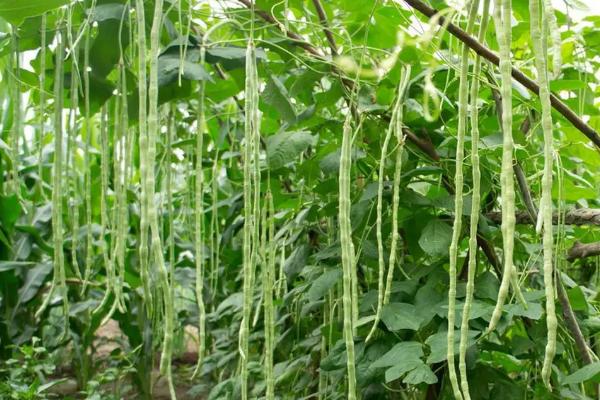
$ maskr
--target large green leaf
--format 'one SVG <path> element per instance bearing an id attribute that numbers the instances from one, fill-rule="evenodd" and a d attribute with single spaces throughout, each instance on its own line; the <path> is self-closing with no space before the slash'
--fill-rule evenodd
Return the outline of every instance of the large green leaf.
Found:
<path id="1" fill-rule="evenodd" d="M 288 279 L 292 279 L 306 266 L 306 262 L 310 252 L 310 249 L 308 245 L 304 245 L 296 248 L 285 261 L 283 268 L 286 275 Z"/>
<path id="2" fill-rule="evenodd" d="M 563 385 L 572 384 L 576 384 L 584 382 L 593 379 L 596 381 L 600 373 L 600 361 L 597 361 L 585 366 L 581 368 L 572 374 L 566 377 L 562 382 Z"/>
<path id="3" fill-rule="evenodd" d="M 0 194 L 0 224 L 4 227 L 9 231 L 11 231 L 19 217 L 21 212 L 21 207 L 18 199 L 16 195 L 2 196 Z"/>
<path id="4" fill-rule="evenodd" d="M 386 367 L 405 364 L 410 361 L 420 360 L 424 353 L 423 354 L 422 344 L 418 342 L 409 341 L 407 342 L 401 342 L 395 345 L 386 353 L 374 362 L 370 367 L 374 368 Z"/>
<path id="5" fill-rule="evenodd" d="M 206 51 L 206 63 L 220 63 L 224 68 L 229 70 L 242 67 L 245 65 L 246 51 L 246 47 L 238 47 L 234 46 L 220 47 L 209 47 Z M 265 60 L 267 59 L 265 51 L 260 48 L 256 48 L 256 56 L 258 60 Z"/>
<path id="6" fill-rule="evenodd" d="M 342 275 L 342 270 L 339 268 L 326 271 L 318 278 L 314 280 L 307 294 L 309 301 L 316 301 L 322 298 L 326 295 L 330 288 L 338 282 Z"/>
<path id="7" fill-rule="evenodd" d="M 422 383 L 433 384 L 437 382 L 437 377 L 433 372 L 430 367 L 423 363 L 422 363 L 408 373 L 403 380 L 404 383 L 416 385 Z"/>
<path id="8" fill-rule="evenodd" d="M 447 332 L 443 331 L 435 334 L 427 338 L 425 342 L 430 348 L 430 353 L 427 359 L 428 364 L 438 363 L 447 359 Z M 468 334 L 469 340 L 469 346 L 474 343 L 474 338 L 481 332 L 469 330 Z M 458 353 L 458 348 L 460 341 L 460 331 L 456 329 L 454 338 L 455 340 L 455 352 Z"/>
<path id="9" fill-rule="evenodd" d="M 504 308 L 510 315 L 517 316 L 522 316 L 534 320 L 540 319 L 543 313 L 543 308 L 540 303 L 528 302 L 526 309 L 522 303 L 506 305 L 505 304 Z"/>
<path id="10" fill-rule="evenodd" d="M 405 303 L 388 303 L 382 310 L 381 319 L 390 330 L 395 331 L 403 329 L 418 330 L 421 323 L 421 318 L 416 311 L 415 306 Z"/>
<path id="11" fill-rule="evenodd" d="M 267 155 L 270 168 L 273 170 L 280 168 L 296 159 L 297 157 L 309 147 L 314 145 L 316 141 L 316 137 L 305 131 L 300 131 L 298 132 L 286 132 L 270 136 L 267 140 Z"/>
<path id="12" fill-rule="evenodd" d="M 432 219 L 425 227 L 418 242 L 421 248 L 427 253 L 432 256 L 439 256 L 447 254 L 451 242 L 452 232 L 452 228 L 447 224 L 437 219 Z"/>
<path id="13" fill-rule="evenodd" d="M 418 359 L 408 359 L 389 368 L 385 372 L 385 379 L 386 383 L 388 383 L 397 379 L 398 379 L 408 372 L 411 371 L 419 366 L 424 364 L 422 360 Z"/>
<path id="14" fill-rule="evenodd" d="M 46 278 L 52 270 L 52 263 L 40 263 L 33 268 L 28 271 L 26 277 L 24 285 L 19 289 L 19 303 L 23 304 L 31 300 L 37 293 L 39 289 L 42 285 Z"/>
<path id="15" fill-rule="evenodd" d="M 71 0 L 0 0 L 0 16 L 9 22 L 14 25 L 19 25 L 27 18 L 40 15 L 46 12 L 70 3 Z"/>
<path id="16" fill-rule="evenodd" d="M 158 61 L 158 81 L 160 86 L 165 86 L 177 80 L 178 76 L 181 70 L 182 77 L 189 80 L 201 80 L 210 81 L 213 79 L 200 64 L 186 60 L 182 63 L 178 57 L 174 57 L 170 56 L 161 56 Z"/>
<path id="17" fill-rule="evenodd" d="M 95 7 L 93 11 L 92 18 L 95 21 L 100 22 L 111 19 L 117 20 L 119 21 L 123 18 L 127 16 L 124 4 L 114 3 L 110 3 L 106 4 L 100 4 Z"/>
<path id="18" fill-rule="evenodd" d="M 297 118 L 296 112 L 293 105 L 290 100 L 290 97 L 285 87 L 276 77 L 271 76 L 262 95 L 264 102 L 275 108 L 279 113 L 282 119 L 289 124 L 293 124 Z"/>

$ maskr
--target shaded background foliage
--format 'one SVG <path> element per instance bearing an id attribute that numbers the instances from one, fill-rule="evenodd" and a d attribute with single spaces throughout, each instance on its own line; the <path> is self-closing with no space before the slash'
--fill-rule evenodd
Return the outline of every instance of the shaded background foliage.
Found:
<path id="1" fill-rule="evenodd" d="M 275 370 L 278 394 L 283 398 L 344 398 L 345 356 L 341 322 L 341 274 L 337 219 L 340 146 L 348 89 L 343 80 L 353 75 L 352 63 L 363 62 L 357 108 L 364 121 L 354 142 L 352 181 L 352 236 L 357 249 L 360 316 L 356 342 L 358 384 L 364 398 L 450 398 L 445 375 L 448 249 L 452 233 L 454 159 L 457 124 L 459 41 L 431 25 L 400 2 L 339 0 L 322 2 L 340 58 L 335 58 L 313 2 L 294 0 L 279 3 L 256 1 L 259 60 L 263 188 L 269 179 L 276 210 L 277 281 Z M 3 358 L 22 357 L 13 346 L 40 345 L 86 389 L 95 378 L 94 335 L 105 315 L 91 315 L 104 293 L 103 243 L 116 244 L 100 227 L 101 170 L 100 109 L 107 106 L 111 162 L 116 140 L 115 94 L 120 91 L 118 65 L 124 55 L 132 163 L 127 182 L 128 214 L 126 280 L 127 310 L 113 315 L 129 343 L 111 359 L 135 383 L 138 392 L 148 399 L 158 334 L 143 313 L 138 260 L 140 179 L 137 143 L 138 76 L 131 3 L 113 0 L 83 1 L 30 1 L 31 8 L 0 0 L 0 64 L 3 73 L 0 88 L 0 170 L 3 175 L 0 187 L 0 351 Z M 162 131 L 158 142 L 157 194 L 166 252 L 171 239 L 174 246 L 173 274 L 179 345 L 183 348 L 183 326 L 197 324 L 194 290 L 193 218 L 203 212 L 206 275 L 205 298 L 208 310 L 207 357 L 193 392 L 214 399 L 234 398 L 239 391 L 237 342 L 242 303 L 241 282 L 242 173 L 240 156 L 243 127 L 245 45 L 252 15 L 242 2 L 166 1 L 158 73 Z M 552 376 L 555 392 L 549 393 L 538 377 L 546 338 L 540 240 L 532 224 L 522 224 L 516 232 L 515 258 L 528 307 L 510 299 L 497 333 L 472 344 L 467 352 L 472 398 L 583 398 L 594 396 L 600 368 L 595 355 L 587 368 L 560 311 L 559 343 Z M 66 338 L 58 295 L 40 320 L 33 317 L 48 289 L 52 274 L 51 217 L 51 171 L 54 152 L 52 123 L 56 25 L 67 4 L 73 36 L 90 20 L 90 99 L 80 96 L 68 173 L 64 178 L 65 253 L 71 305 Z M 401 254 L 390 304 L 385 307 L 375 340 L 364 343 L 377 302 L 377 249 L 374 229 L 378 171 L 382 142 L 403 63 L 413 66 L 404 119 L 409 135 L 403 162 L 400 201 Z M 600 17 L 591 15 L 578 22 L 556 11 L 561 28 L 563 68 L 550 87 L 573 110 L 597 129 L 600 125 L 597 96 L 600 43 Z M 578 130 L 556 113 L 554 134 L 556 165 L 553 198 L 556 211 L 598 207 L 600 155 Z M 567 252 L 575 242 L 599 242 L 597 225 L 560 224 L 555 240 L 557 274 L 590 348 L 595 351 L 600 322 L 597 307 L 598 257 L 566 261 Z M 499 211 L 499 176 L 502 138 L 494 95 L 499 79 L 497 69 L 485 63 L 479 93 L 483 214 L 479 235 L 500 258 L 502 245 L 499 225 L 489 212 Z M 517 83 L 513 87 L 515 154 L 535 198 L 539 198 L 543 157 L 539 99 Z M 486 329 L 497 295 L 499 276 L 485 251 L 479 251 L 470 332 L 474 340 Z M 207 180 L 204 209 L 193 209 L 195 123 L 198 81 L 206 81 L 207 135 L 202 162 Z M 82 297 L 72 256 L 86 264 L 84 153 L 89 128 L 93 228 L 93 271 L 89 292 Z M 533 77 L 527 1 L 513 0 L 513 52 L 515 65 Z M 262 396 L 262 319 L 257 317 L 252 329 L 250 370 L 253 396 Z M 24 124 L 18 144 L 19 189 L 15 193 L 7 184 L 14 161 L 11 153 L 18 92 Z M 65 66 L 65 107 L 71 107 L 69 81 L 84 63 L 82 51 L 67 56 Z M 212 35 L 204 66 L 199 64 L 201 32 L 226 18 L 239 22 L 223 26 Z M 459 322 L 466 276 L 467 237 L 461 239 L 457 313 Z M 383 237 L 391 236 L 391 184 L 386 177 Z M 45 70 L 41 70 L 41 13 L 47 18 Z M 466 159 L 465 216 L 470 211 L 470 164 Z M 110 210 L 116 205 L 115 184 L 111 171 L 107 201 Z M 45 78 L 45 114 L 41 116 L 39 78 Z M 253 313 L 260 312 L 260 282 L 258 278 Z M 489 29 L 486 45 L 497 51 L 493 29 Z M 16 45 L 21 68 L 8 62 Z M 78 207 L 78 230 L 72 231 L 73 207 Z M 431 29 L 434 34 L 429 42 L 414 40 Z M 464 26 L 465 15 L 454 13 L 452 22 Z M 152 15 L 154 1 L 145 1 L 146 15 Z M 428 118 L 427 106 L 440 112 L 436 119 Z M 83 107 L 88 99 L 92 116 L 86 120 Z M 443 1 L 430 1 L 439 10 L 449 6 Z M 189 373 L 184 365 L 178 369 L 181 381 Z M 173 173 L 170 186 L 165 185 L 167 168 Z M 519 197 L 516 208 L 525 212 L 526 204 Z M 382 65 L 391 60 L 394 66 L 380 73 Z M 391 161 L 385 170 L 388 177 L 394 176 Z M 582 7 L 573 0 L 567 7 Z M 426 85 L 430 75 L 434 90 Z"/>

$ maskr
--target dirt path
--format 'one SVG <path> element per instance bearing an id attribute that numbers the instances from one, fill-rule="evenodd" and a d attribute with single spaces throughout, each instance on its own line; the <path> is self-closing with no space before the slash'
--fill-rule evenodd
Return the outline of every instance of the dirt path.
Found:
<path id="1" fill-rule="evenodd" d="M 193 386 L 189 379 L 187 371 L 194 365 L 197 359 L 197 328 L 186 325 L 184 346 L 174 363 L 174 373 L 176 393 L 178 400 L 198 399 L 187 394 Z M 95 365 L 101 365 L 111 359 L 112 352 L 119 348 L 126 352 L 130 350 L 127 338 L 121 330 L 116 320 L 110 320 L 98 329 L 95 336 L 94 345 L 95 350 L 93 361 Z M 153 393 L 152 399 L 157 400 L 170 400 L 170 396 L 167 379 L 161 374 L 156 366 L 152 371 Z M 65 381 L 53 387 L 51 393 L 61 396 L 76 396 L 81 392 L 74 377 L 68 376 Z M 130 390 L 121 394 L 123 399 L 136 399 L 135 386 L 124 382 L 121 387 L 129 386 Z M 110 392 L 114 382 L 106 385 L 106 392 Z M 186 370 L 186 376 L 181 376 L 178 370 Z M 185 366 L 179 369 L 177 366 Z"/>

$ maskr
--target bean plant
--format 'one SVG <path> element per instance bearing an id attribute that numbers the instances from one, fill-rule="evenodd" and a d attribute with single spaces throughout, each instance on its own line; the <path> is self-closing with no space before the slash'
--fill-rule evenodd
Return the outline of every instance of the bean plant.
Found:
<path id="1" fill-rule="evenodd" d="M 599 127 L 600 10 L 594 2 L 569 0 L 365 1 L 31 0 L 24 2 L 0 0 L 0 394 L 7 399 L 83 398 L 322 399 L 587 399 L 600 397 L 598 281 L 600 252 L 600 138 Z"/>

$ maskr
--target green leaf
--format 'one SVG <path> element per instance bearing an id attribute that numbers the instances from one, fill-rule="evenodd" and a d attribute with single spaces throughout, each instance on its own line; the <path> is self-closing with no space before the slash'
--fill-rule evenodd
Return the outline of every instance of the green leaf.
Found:
<path id="1" fill-rule="evenodd" d="M 296 248 L 291 254 L 285 261 L 283 268 L 288 280 L 293 280 L 298 274 L 306 265 L 306 262 L 310 252 L 310 249 L 308 245 L 304 245 Z"/>
<path id="2" fill-rule="evenodd" d="M 568 297 L 571 304 L 573 310 L 578 311 L 585 311 L 589 308 L 584 294 L 580 286 L 576 286 L 567 290 Z"/>
<path id="3" fill-rule="evenodd" d="M 600 361 L 597 361 L 585 366 L 581 368 L 572 374 L 566 377 L 562 382 L 563 385 L 573 384 L 577 384 L 593 379 L 596 381 L 600 372 Z"/>
<path id="4" fill-rule="evenodd" d="M 30 266 L 36 264 L 32 262 L 20 261 L 0 261 L 0 272 L 4 272 L 13 270 L 22 267 Z"/>
<path id="5" fill-rule="evenodd" d="M 359 200 L 359 202 L 367 201 L 372 199 L 378 196 L 378 191 L 379 183 L 377 182 L 372 182 L 367 185 L 363 191 L 363 192 Z"/>
<path id="6" fill-rule="evenodd" d="M 418 330 L 421 323 L 421 318 L 416 311 L 416 307 L 411 304 L 403 303 L 391 303 L 383 306 L 381 318 L 389 330 L 395 331 L 403 329 Z"/>
<path id="7" fill-rule="evenodd" d="M 540 319 L 543 313 L 543 308 L 540 303 L 535 303 L 529 302 L 527 305 L 527 310 L 521 303 L 515 304 L 505 305 L 504 308 L 507 312 L 513 316 L 520 316 L 528 318 L 534 320 Z"/>
<path id="8" fill-rule="evenodd" d="M 477 278 L 475 285 L 475 296 L 479 298 L 493 300 L 491 301 L 496 301 L 499 288 L 498 278 L 490 272 L 486 271 Z"/>
<path id="9" fill-rule="evenodd" d="M 71 0 L 0 0 L 0 16 L 9 22 L 14 25 L 19 25 L 27 18 L 40 15 L 46 12 L 70 3 Z"/>
<path id="10" fill-rule="evenodd" d="M 321 360 L 320 364 L 320 368 L 324 371 L 334 371 L 338 369 L 343 368 L 346 360 L 345 343 L 340 339 L 328 353 L 326 357 Z"/>
<path id="11" fill-rule="evenodd" d="M 422 360 L 418 359 L 409 359 L 399 364 L 387 369 L 385 372 L 385 379 L 386 383 L 388 383 L 397 379 L 398 379 L 408 372 L 414 369 L 419 366 L 424 364 Z"/>
<path id="12" fill-rule="evenodd" d="M 211 47 L 206 50 L 206 62 L 213 64 L 218 63 L 222 64 L 224 68 L 228 70 L 242 67 L 245 65 L 246 51 L 246 47 L 227 46 L 229 47 Z M 262 48 L 256 48 L 256 56 L 257 60 L 266 60 L 267 58 L 266 54 Z"/>
<path id="13" fill-rule="evenodd" d="M 212 78 L 200 64 L 185 60 L 182 66 L 179 57 L 174 57 L 169 55 L 159 57 L 158 64 L 158 78 L 159 86 L 165 86 L 175 81 L 178 77 L 181 67 L 183 67 L 182 73 L 182 77 L 188 80 L 198 81 L 199 80 L 212 81 Z"/>
<path id="14" fill-rule="evenodd" d="M 418 242 L 421 248 L 427 253 L 432 256 L 439 256 L 447 254 L 451 242 L 452 232 L 452 228 L 447 224 L 437 219 L 433 219 L 426 225 L 422 232 Z"/>
<path id="15" fill-rule="evenodd" d="M 489 149 L 493 149 L 502 146 L 503 140 L 503 136 L 499 133 L 495 133 L 481 138 L 480 141 L 483 148 Z"/>
<path id="16" fill-rule="evenodd" d="M 409 171 L 402 175 L 402 181 L 408 181 L 412 178 L 418 176 L 422 176 L 441 175 L 444 171 L 441 167 L 435 166 L 424 166 L 422 167 L 415 168 Z"/>
<path id="17" fill-rule="evenodd" d="M 68 381 L 68 379 L 66 378 L 61 378 L 63 379 L 59 379 L 48 382 L 37 387 L 36 392 L 39 396 L 40 395 L 47 391 L 54 386 Z"/>
<path id="18" fill-rule="evenodd" d="M 265 89 L 262 94 L 262 98 L 266 104 L 268 104 L 277 110 L 283 120 L 290 124 L 295 123 L 297 118 L 296 112 L 290 100 L 290 97 L 284 85 L 275 77 L 271 76 L 268 81 Z"/>
<path id="19" fill-rule="evenodd" d="M 41 263 L 36 266 L 28 271 L 26 277 L 24 285 L 19 289 L 19 304 L 23 304 L 31 300 L 35 296 L 45 280 L 52 270 L 52 263 Z"/>
<path id="20" fill-rule="evenodd" d="M 517 358 L 514 355 L 498 351 L 491 351 L 489 352 L 485 352 L 481 354 L 482 359 L 486 359 L 486 361 L 489 356 L 490 361 L 502 367 L 506 372 L 511 373 L 517 373 L 523 370 L 525 366 L 526 362 Z"/>
<path id="21" fill-rule="evenodd" d="M 430 364 L 441 362 L 447 360 L 447 331 L 443 331 L 435 334 L 427 338 L 425 342 L 430 348 L 430 353 L 427 359 L 427 363 Z M 460 340 L 460 331 L 455 329 L 455 352 L 458 353 Z M 468 345 L 474 344 L 474 338 L 481 332 L 477 331 L 468 331 L 469 342 Z"/>
<path id="22" fill-rule="evenodd" d="M 93 9 L 92 18 L 93 21 L 100 22 L 107 20 L 112 19 L 120 21 L 120 20 L 128 15 L 125 11 L 125 5 L 116 3 L 111 3 L 107 4 L 99 4 Z"/>
<path id="23" fill-rule="evenodd" d="M 10 195 L 8 196 L 0 196 L 0 222 L 8 231 L 12 230 L 21 213 L 21 207 L 18 199 L 16 195 Z"/>
<path id="24" fill-rule="evenodd" d="M 407 374 L 407 376 L 403 379 L 403 383 L 415 385 L 422 383 L 433 384 L 437 382 L 437 377 L 430 368 L 430 367 L 423 363 L 418 366 Z"/>
<path id="25" fill-rule="evenodd" d="M 129 46 L 129 37 L 126 30 L 121 28 L 121 24 L 120 20 L 108 18 L 98 23 L 97 34 L 94 39 L 90 52 L 90 56 L 91 76 L 101 81 L 108 79 L 110 74 L 114 69 L 119 61 L 120 57 L 120 47 L 118 44 L 120 40 L 124 50 Z"/>
<path id="26" fill-rule="evenodd" d="M 346 368 L 347 356 L 346 350 L 346 346 L 344 340 L 338 340 L 337 342 L 325 358 L 321 360 L 320 367 L 322 369 L 325 371 L 333 371 Z M 355 350 L 355 356 L 357 360 L 361 359 L 364 351 L 365 346 L 364 342 L 356 343 Z"/>
<path id="27" fill-rule="evenodd" d="M 570 90 L 574 90 L 583 89 L 589 86 L 586 82 L 579 80 L 552 80 L 550 83 L 550 89 L 553 91 Z"/>
<path id="28" fill-rule="evenodd" d="M 590 334 L 593 335 L 599 332 L 600 332 L 600 318 L 596 317 L 592 317 L 583 321 L 583 325 L 590 330 Z"/>
<path id="29" fill-rule="evenodd" d="M 300 131 L 296 132 L 287 132 L 274 135 L 267 138 L 267 155 L 270 169 L 274 170 L 282 167 L 295 159 L 310 146 L 314 146 L 316 142 L 316 137 L 305 131 Z"/>
<path id="30" fill-rule="evenodd" d="M 216 312 L 217 315 L 228 315 L 241 309 L 243 304 L 243 296 L 241 292 L 237 292 L 232 294 L 221 302 L 218 306 Z"/>
<path id="31" fill-rule="evenodd" d="M 490 318 L 494 309 L 494 305 L 478 300 L 473 300 L 470 311 L 469 316 L 469 320 L 471 320 L 479 318 L 483 318 L 487 320 Z M 461 323 L 462 315 L 464 306 L 464 302 L 457 301 L 455 308 L 455 312 L 456 318 L 455 323 L 458 328 Z M 448 310 L 448 306 L 447 301 L 443 306 L 438 309 L 437 313 L 441 318 L 446 318 Z"/>
<path id="32" fill-rule="evenodd" d="M 338 282 L 342 275 L 342 270 L 338 268 L 326 271 L 318 278 L 313 282 L 307 294 L 309 301 L 316 301 L 324 297 L 332 286 L 333 286 Z"/>
<path id="33" fill-rule="evenodd" d="M 407 362 L 418 360 L 424 355 L 421 342 L 408 341 L 406 342 L 401 342 L 392 347 L 390 350 L 370 365 L 373 368 L 377 368 L 401 365 Z"/>

